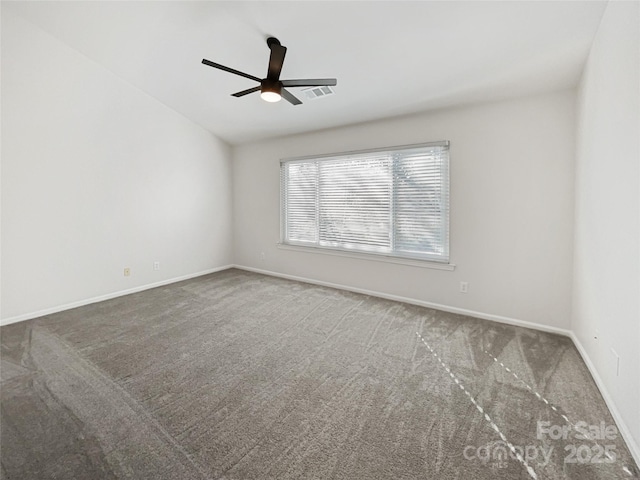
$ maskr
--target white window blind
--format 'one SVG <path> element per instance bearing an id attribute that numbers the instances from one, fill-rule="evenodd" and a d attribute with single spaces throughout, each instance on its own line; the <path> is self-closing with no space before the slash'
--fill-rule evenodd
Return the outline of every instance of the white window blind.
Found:
<path id="1" fill-rule="evenodd" d="M 427 144 L 322 157 L 285 160 L 281 162 L 282 243 L 420 259 L 444 262 L 449 260 L 448 234 L 449 214 L 449 142 L 438 142 Z"/>

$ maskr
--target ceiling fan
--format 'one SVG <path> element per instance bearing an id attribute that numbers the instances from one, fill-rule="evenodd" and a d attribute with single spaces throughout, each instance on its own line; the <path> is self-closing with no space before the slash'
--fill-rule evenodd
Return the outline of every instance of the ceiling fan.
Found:
<path id="1" fill-rule="evenodd" d="M 337 79 L 305 79 L 279 80 L 287 48 L 282 46 L 279 40 L 270 36 L 267 40 L 267 45 L 271 51 L 268 68 L 267 77 L 263 79 L 213 62 L 206 59 L 201 60 L 203 64 L 238 75 L 255 81 L 261 84 L 255 87 L 232 94 L 235 97 L 241 97 L 251 93 L 260 91 L 263 99 L 269 102 L 276 102 L 283 98 L 293 105 L 298 105 L 302 103 L 298 98 L 288 91 L 285 87 L 302 87 L 333 86 L 337 85 Z"/>

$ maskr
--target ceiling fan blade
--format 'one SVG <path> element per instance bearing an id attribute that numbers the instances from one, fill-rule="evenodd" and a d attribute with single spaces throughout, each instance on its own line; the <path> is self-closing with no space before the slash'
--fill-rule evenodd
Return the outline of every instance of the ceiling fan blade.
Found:
<path id="1" fill-rule="evenodd" d="M 282 97 L 293 105 L 298 105 L 303 103 L 296 97 L 284 88 L 282 88 L 281 91 L 281 95 Z"/>
<path id="2" fill-rule="evenodd" d="M 286 87 L 302 87 L 325 86 L 337 86 L 337 79 L 294 79 L 292 80 L 282 80 L 282 85 Z"/>
<path id="3" fill-rule="evenodd" d="M 231 73 L 247 78 L 251 79 L 258 82 L 261 82 L 261 79 L 252 75 L 230 68 L 205 59 L 203 59 L 202 62 L 203 64 Z"/>
<path id="4" fill-rule="evenodd" d="M 283 46 L 278 43 L 273 42 L 268 45 L 271 50 L 268 69 L 267 79 L 274 81 L 278 81 L 282 68 L 287 49 Z"/>
<path id="5" fill-rule="evenodd" d="M 258 86 L 245 90 L 232 94 L 232 96 L 237 97 L 241 97 L 251 93 L 253 93 L 261 90 L 261 86 Z"/>

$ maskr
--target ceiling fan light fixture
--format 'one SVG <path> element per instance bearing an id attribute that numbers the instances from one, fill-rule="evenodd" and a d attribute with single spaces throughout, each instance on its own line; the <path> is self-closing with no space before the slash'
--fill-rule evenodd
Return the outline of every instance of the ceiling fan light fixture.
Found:
<path id="1" fill-rule="evenodd" d="M 281 101 L 281 89 L 282 87 L 279 81 L 274 81 L 269 79 L 265 79 L 261 81 L 261 98 L 266 101 L 271 103 Z"/>
<path id="2" fill-rule="evenodd" d="M 280 101 L 282 97 L 281 96 L 278 92 L 273 91 L 269 90 L 265 90 L 261 92 L 261 98 L 266 101 L 272 103 Z"/>

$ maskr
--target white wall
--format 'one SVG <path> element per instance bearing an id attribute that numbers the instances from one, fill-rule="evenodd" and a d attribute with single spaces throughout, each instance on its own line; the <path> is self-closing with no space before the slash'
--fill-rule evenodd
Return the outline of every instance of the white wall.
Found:
<path id="1" fill-rule="evenodd" d="M 516 100 L 447 110 L 349 127 L 275 139 L 234 148 L 234 228 L 235 262 L 240 265 L 368 290 L 560 328 L 568 328 L 570 321 L 573 221 L 573 164 L 575 141 L 574 93 L 564 92 Z M 451 140 L 451 262 L 458 266 L 453 272 L 280 249 L 275 246 L 279 239 L 279 160 L 283 158 L 415 143 L 439 140 Z M 459 294 L 459 281 L 469 281 L 469 294 Z"/>
<path id="2" fill-rule="evenodd" d="M 190 274 L 232 263 L 231 228 L 231 171 L 229 147 L 209 133 L 4 8 L 2 16 L 2 317 L 6 321 L 55 307 Z M 161 270 L 153 271 L 153 261 L 161 261 Z M 131 277 L 123 277 L 124 266 L 131 268 Z"/>
<path id="3" fill-rule="evenodd" d="M 635 441 L 636 457 L 640 454 L 640 298 L 640 68 L 640 15 L 638 2 L 610 1 L 605 13 L 587 63 L 579 89 L 575 190 L 576 194 L 574 281 L 572 327 Z M 611 347 L 620 355 L 620 374 L 616 377 L 616 366 Z"/>

